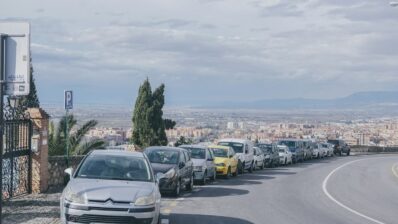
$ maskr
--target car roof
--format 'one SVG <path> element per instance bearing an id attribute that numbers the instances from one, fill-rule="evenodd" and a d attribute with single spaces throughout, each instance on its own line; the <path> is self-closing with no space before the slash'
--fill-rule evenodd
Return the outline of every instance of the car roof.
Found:
<path id="1" fill-rule="evenodd" d="M 92 152 L 91 150 L 91 155 L 115 155 L 132 156 L 137 157 L 144 158 L 144 156 L 142 152 L 127 151 L 121 150 L 93 150 Z"/>
<path id="2" fill-rule="evenodd" d="M 231 148 L 228 146 L 214 145 L 209 145 L 208 148 L 219 149 L 227 150 Z"/>
<path id="3" fill-rule="evenodd" d="M 185 149 L 176 147 L 162 146 L 152 146 L 147 148 L 143 151 L 156 150 L 164 150 L 179 151 L 179 152 L 188 151 Z"/>
<path id="4" fill-rule="evenodd" d="M 177 147 L 181 148 L 185 147 L 188 148 L 195 148 L 206 149 L 207 147 L 203 145 L 181 145 Z"/>
<path id="5" fill-rule="evenodd" d="M 278 142 L 281 141 L 295 141 L 298 142 L 303 140 L 301 139 L 287 138 L 285 139 L 279 139 Z"/>
<path id="6" fill-rule="evenodd" d="M 243 143 L 241 144 L 249 142 L 249 140 L 243 139 L 231 138 L 227 138 L 225 139 L 221 139 L 217 142 L 230 142 Z"/>

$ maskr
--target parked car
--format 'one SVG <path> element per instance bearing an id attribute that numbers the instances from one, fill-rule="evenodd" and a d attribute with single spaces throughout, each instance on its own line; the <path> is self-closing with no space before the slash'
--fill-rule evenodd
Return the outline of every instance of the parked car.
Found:
<path id="1" fill-rule="evenodd" d="M 227 146 L 232 147 L 234 150 L 238 159 L 238 172 L 242 174 L 244 173 L 244 170 L 248 170 L 250 173 L 253 172 L 254 166 L 254 157 L 253 144 L 250 140 L 240 139 L 223 139 L 218 142 L 218 145 Z"/>
<path id="2" fill-rule="evenodd" d="M 277 146 L 279 153 L 279 160 L 280 158 L 279 164 L 288 165 L 288 164 L 292 164 L 293 162 L 292 154 L 287 146 L 283 145 L 279 145 Z"/>
<path id="3" fill-rule="evenodd" d="M 313 150 L 312 154 L 312 158 L 319 158 L 323 157 L 323 152 L 319 144 L 315 144 Z"/>
<path id="4" fill-rule="evenodd" d="M 62 223 L 95 223 L 105 221 L 108 223 L 142 223 L 155 224 L 159 223 L 161 197 L 158 185 L 159 179 L 163 174 L 154 175 L 150 164 L 147 158 L 143 153 L 109 150 L 94 150 L 85 156 L 75 172 L 70 167 L 64 171 L 70 176 L 70 180 L 63 192 L 60 199 L 60 216 Z"/>
<path id="5" fill-rule="evenodd" d="M 329 143 L 333 145 L 334 145 L 334 154 L 340 155 L 341 156 L 344 152 L 348 157 L 350 154 L 350 147 L 346 144 L 344 140 L 338 139 L 332 139 L 328 140 L 328 144 Z"/>
<path id="6" fill-rule="evenodd" d="M 263 152 L 265 156 L 266 167 L 274 167 L 279 165 L 279 152 L 276 144 L 275 143 L 269 144 L 262 143 L 258 143 L 256 146 L 260 148 Z"/>
<path id="7" fill-rule="evenodd" d="M 216 167 L 217 171 L 217 175 L 223 176 L 227 178 L 229 178 L 232 176 L 237 176 L 238 174 L 238 160 L 232 147 L 227 146 L 211 145 L 207 147 L 213 151 L 214 156 L 214 160 Z"/>
<path id="8" fill-rule="evenodd" d="M 329 157 L 334 155 L 333 150 L 334 152 L 333 146 L 332 144 L 326 143 L 321 143 L 322 147 L 324 148 L 326 152 L 326 156 L 327 156 Z"/>
<path id="9" fill-rule="evenodd" d="M 254 149 L 254 169 L 261 168 L 259 169 L 264 169 L 265 167 L 265 157 L 263 152 L 260 148 L 256 147 L 252 148 Z"/>
<path id="10" fill-rule="evenodd" d="M 191 158 L 193 162 L 194 170 L 194 181 L 196 181 L 203 185 L 205 185 L 208 179 L 212 180 L 212 181 L 216 180 L 216 166 L 215 166 L 213 153 L 211 150 L 204 146 L 198 145 L 183 145 L 178 147 L 183 148 L 189 151 L 190 153 Z"/>
<path id="11" fill-rule="evenodd" d="M 312 159 L 313 157 L 313 151 L 316 144 L 313 140 L 309 139 L 305 139 L 301 140 L 303 145 L 304 153 L 304 159 L 307 160 Z"/>
<path id="12" fill-rule="evenodd" d="M 285 140 L 280 140 L 278 143 L 278 145 L 284 145 L 288 147 L 292 154 L 293 158 L 293 163 L 304 161 L 304 154 L 303 143 L 301 140 L 293 139 L 283 139 Z"/>
<path id="13" fill-rule="evenodd" d="M 171 193 L 177 197 L 180 193 L 182 187 L 189 191 L 193 190 L 193 163 L 190 157 L 189 153 L 186 149 L 173 147 L 156 146 L 147 148 L 144 152 L 147 156 L 150 162 L 155 173 L 161 173 L 165 175 L 160 179 L 159 185 L 161 193 Z"/>
<path id="14" fill-rule="evenodd" d="M 318 147 L 320 151 L 320 157 L 323 158 L 328 156 L 328 148 L 323 146 L 323 144 L 321 143 L 317 143 Z"/>

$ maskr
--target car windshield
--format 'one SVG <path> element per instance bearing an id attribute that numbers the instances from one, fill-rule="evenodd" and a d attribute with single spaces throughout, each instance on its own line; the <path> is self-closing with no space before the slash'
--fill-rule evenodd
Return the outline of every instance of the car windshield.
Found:
<path id="1" fill-rule="evenodd" d="M 144 158 L 133 157 L 131 156 L 109 155 L 89 155 L 84 161 L 77 173 L 77 178 L 103 179 L 106 180 L 116 180 L 139 181 L 152 181 L 152 176 L 148 165 Z"/>
<path id="2" fill-rule="evenodd" d="M 228 153 L 226 149 L 214 148 L 212 150 L 214 154 L 215 157 L 219 157 L 226 158 L 228 157 Z"/>
<path id="3" fill-rule="evenodd" d="M 322 144 L 322 147 L 327 148 L 330 146 L 327 144 Z"/>
<path id="4" fill-rule="evenodd" d="M 149 160 L 151 163 L 168 164 L 176 164 L 178 163 L 179 153 L 178 151 L 172 150 L 151 150 L 145 153 L 147 154 Z"/>
<path id="5" fill-rule="evenodd" d="M 225 146 L 229 146 L 233 148 L 236 153 L 243 153 L 244 144 L 240 143 L 230 142 L 219 142 L 218 145 Z"/>
<path id="6" fill-rule="evenodd" d="M 206 154 L 205 149 L 199 148 L 190 148 L 189 151 L 190 149 L 191 157 L 194 159 L 204 159 L 206 158 Z"/>
<path id="7" fill-rule="evenodd" d="M 263 151 L 261 152 L 267 153 L 271 153 L 272 151 L 272 145 L 270 144 L 258 144 L 257 147 L 258 147 Z"/>
<path id="8" fill-rule="evenodd" d="M 285 149 L 279 149 L 279 152 L 285 152 Z"/>
<path id="9" fill-rule="evenodd" d="M 280 145 L 284 145 L 290 148 L 295 148 L 296 146 L 296 142 L 294 141 L 289 141 L 283 140 L 285 141 L 280 141 L 279 143 Z"/>

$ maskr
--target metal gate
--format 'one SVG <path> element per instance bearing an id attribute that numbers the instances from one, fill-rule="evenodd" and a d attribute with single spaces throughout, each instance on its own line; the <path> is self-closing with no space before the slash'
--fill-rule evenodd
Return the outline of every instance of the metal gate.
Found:
<path id="1" fill-rule="evenodd" d="M 3 130 L 3 146 L 2 175 L 2 189 L 3 199 L 9 199 L 15 196 L 31 193 L 32 185 L 32 166 L 31 147 L 32 127 L 32 123 L 30 119 L 25 118 L 25 116 L 19 116 L 15 113 L 7 113 L 5 110 L 5 116 Z"/>

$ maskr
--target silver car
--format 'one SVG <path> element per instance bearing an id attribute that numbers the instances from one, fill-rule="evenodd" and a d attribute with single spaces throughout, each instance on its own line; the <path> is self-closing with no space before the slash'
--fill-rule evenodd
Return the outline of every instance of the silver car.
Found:
<path id="1" fill-rule="evenodd" d="M 217 172 L 216 167 L 214 162 L 214 158 L 213 151 L 208 148 L 204 146 L 198 145 L 183 145 L 179 148 L 183 148 L 189 151 L 193 162 L 194 168 L 194 180 L 198 182 L 203 185 L 207 184 L 207 179 L 209 179 L 213 181 L 216 180 Z"/>
<path id="2" fill-rule="evenodd" d="M 155 224 L 159 223 L 160 213 L 160 206 L 161 196 L 159 191 L 158 182 L 161 174 L 156 178 L 153 173 L 151 166 L 146 157 L 143 153 L 107 150 L 95 150 L 86 156 L 74 173 L 71 167 L 64 171 L 72 177 L 63 192 L 60 201 L 60 207 L 62 223 L 132 223 Z"/>

